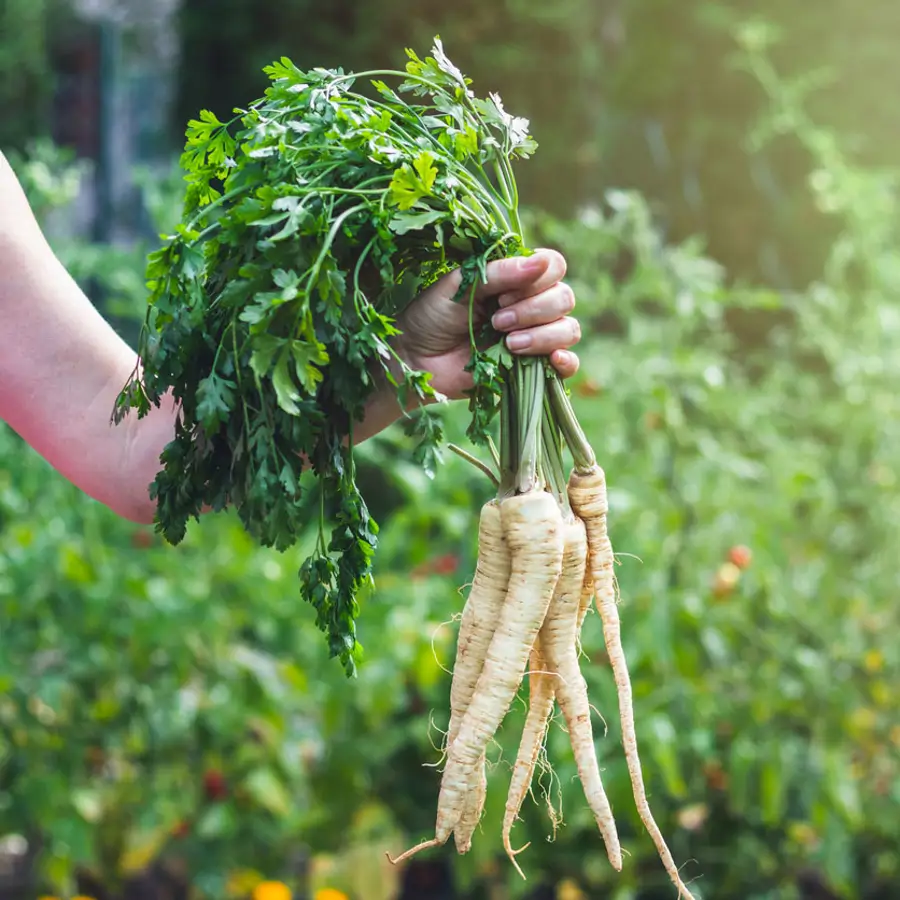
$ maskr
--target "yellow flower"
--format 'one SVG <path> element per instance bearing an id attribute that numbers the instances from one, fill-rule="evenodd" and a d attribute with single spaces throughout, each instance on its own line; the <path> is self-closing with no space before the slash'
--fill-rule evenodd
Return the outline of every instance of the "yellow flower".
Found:
<path id="1" fill-rule="evenodd" d="M 82 895 L 76 895 L 76 896 L 71 899 L 74 900 L 95 900 L 95 898 L 90 897 Z"/>
<path id="2" fill-rule="evenodd" d="M 36 899 L 39 900 L 58 900 L 60 899 L 54 896 L 41 896 Z"/>
<path id="3" fill-rule="evenodd" d="M 275 881 L 263 881 L 256 886 L 253 892 L 253 900 L 292 900 L 292 894 L 289 888 L 285 884 Z"/>
<path id="4" fill-rule="evenodd" d="M 344 893 L 338 890 L 330 888 L 325 888 L 316 892 L 314 900 L 349 900 L 349 897 Z"/>

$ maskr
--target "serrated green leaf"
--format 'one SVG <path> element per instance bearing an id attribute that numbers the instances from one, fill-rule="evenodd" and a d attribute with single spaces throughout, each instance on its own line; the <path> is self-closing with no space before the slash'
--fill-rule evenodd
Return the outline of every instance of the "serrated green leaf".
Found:
<path id="1" fill-rule="evenodd" d="M 414 168 L 419 181 L 426 194 L 431 192 L 438 174 L 438 170 L 435 164 L 434 166 L 435 158 L 434 154 L 427 150 L 421 152 L 414 162 Z"/>
<path id="2" fill-rule="evenodd" d="M 200 381 L 197 388 L 197 418 L 208 434 L 214 432 L 227 418 L 233 408 L 235 397 L 235 383 L 213 373 Z"/>
<path id="3" fill-rule="evenodd" d="M 292 341 L 290 347 L 294 362 L 297 377 L 306 392 L 311 395 L 315 393 L 317 386 L 323 379 L 323 373 L 319 367 L 327 365 L 329 361 L 329 356 L 324 345 L 319 343 L 311 344 L 299 341 Z"/>
<path id="4" fill-rule="evenodd" d="M 291 415 L 298 415 L 300 411 L 297 403 L 301 398 L 292 377 L 290 364 L 291 354 L 286 346 L 279 355 L 272 374 L 272 383 L 276 394 L 278 405 L 286 412 Z"/>
<path id="5" fill-rule="evenodd" d="M 400 235 L 404 235 L 412 231 L 420 230 L 437 221 L 443 218 L 444 214 L 436 210 L 430 210 L 425 212 L 415 213 L 398 213 L 392 218 L 389 226 L 394 233 Z"/>
<path id="6" fill-rule="evenodd" d="M 285 345 L 285 340 L 269 334 L 262 334 L 255 337 L 252 344 L 253 350 L 250 361 L 251 368 L 258 379 L 265 378 L 271 369 L 275 354 Z"/>

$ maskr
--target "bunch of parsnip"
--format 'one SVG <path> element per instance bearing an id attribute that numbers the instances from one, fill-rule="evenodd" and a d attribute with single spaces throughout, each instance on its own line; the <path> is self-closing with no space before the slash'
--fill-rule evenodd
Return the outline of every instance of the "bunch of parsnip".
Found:
<path id="1" fill-rule="evenodd" d="M 527 673 L 530 691 L 529 708 L 509 788 L 502 834 L 505 851 L 519 869 L 509 837 L 531 783 L 555 702 L 563 713 L 584 793 L 615 870 L 622 869 L 622 856 L 614 818 L 602 782 L 595 752 L 588 695 L 579 664 L 580 634 L 590 604 L 595 598 L 618 695 L 624 749 L 637 809 L 680 896 L 692 897 L 654 820 L 645 793 L 635 731 L 630 678 L 621 644 L 613 550 L 607 530 L 608 505 L 605 475 L 578 424 L 563 385 L 544 361 L 508 358 L 503 367 L 498 493 L 480 512 L 478 567 L 461 617 L 451 688 L 451 710 L 434 837 L 403 853 L 394 863 L 453 838 L 459 852 L 467 852 L 483 810 L 487 788 L 485 750 L 505 717 Z M 576 463 L 567 480 L 562 469 L 564 444 Z"/>
<path id="2" fill-rule="evenodd" d="M 458 301 L 469 305 L 471 352 L 470 439 L 493 453 L 499 493 L 481 512 L 479 563 L 462 618 L 452 689 L 451 716 L 435 838 L 422 846 L 445 843 L 452 833 L 461 852 L 468 849 L 485 800 L 485 750 L 530 668 L 530 710 L 510 790 L 503 840 L 511 858 L 510 832 L 529 786 L 554 700 L 566 718 L 584 790 L 616 870 L 623 865 L 616 830 L 594 753 L 589 704 L 577 654 L 580 629 L 593 594 L 596 598 L 619 695 L 624 744 L 638 809 L 679 892 L 689 897 L 646 802 L 636 744 L 629 678 L 619 636 L 613 551 L 606 531 L 606 484 L 559 379 L 544 359 L 514 359 L 499 343 L 500 336 L 476 322 L 474 299 L 490 259 L 527 253 L 512 162 L 535 151 L 527 120 L 508 114 L 497 94 L 479 99 L 437 39 L 425 60 L 409 50 L 406 70 L 353 73 L 318 68 L 303 72 L 286 58 L 265 68 L 272 82 L 262 97 L 224 123 L 207 111 L 189 123 L 183 160 L 188 184 L 182 222 L 147 265 L 151 295 L 140 345 L 141 364 L 120 394 L 114 416 L 119 422 L 131 408 L 144 416 L 169 393 L 181 409 L 177 429 L 153 486 L 159 531 L 176 544 L 203 508 L 235 508 L 248 531 L 264 545 L 285 549 L 298 541 L 313 511 L 319 519 L 318 541 L 300 569 L 300 593 L 313 607 L 332 654 L 353 674 L 360 649 L 357 638 L 358 591 L 370 578 L 378 531 L 356 482 L 353 431 L 380 374 L 395 388 L 400 405 L 437 399 L 426 373 L 411 370 L 394 350 L 398 315 L 420 290 L 457 266 L 463 271 Z M 420 459 L 428 458 L 443 438 L 432 416 L 420 416 Z M 576 464 L 568 480 L 562 470 L 565 445 Z M 354 87 L 364 75 L 372 81 L 367 93 Z M 499 412 L 499 450 L 490 434 Z"/>

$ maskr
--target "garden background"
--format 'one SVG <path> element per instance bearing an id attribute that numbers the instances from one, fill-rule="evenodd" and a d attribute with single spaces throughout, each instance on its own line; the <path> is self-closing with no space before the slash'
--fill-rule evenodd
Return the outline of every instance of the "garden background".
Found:
<path id="1" fill-rule="evenodd" d="M 498 90 L 510 111 L 530 118 L 540 151 L 518 169 L 531 241 L 566 253 L 584 327 L 581 372 L 572 384 L 578 412 L 608 474 L 625 643 L 652 806 L 674 854 L 702 900 L 880 900 L 900 896 L 900 568 L 900 226 L 898 192 L 900 8 L 892 0 L 796 2 L 765 0 L 459 0 L 455 5 L 424 0 L 281 0 L 2 0 L 0 10 L 0 138 L 61 258 L 123 335 L 133 342 L 145 302 L 144 258 L 180 214 L 178 154 L 186 120 L 207 107 L 222 115 L 262 93 L 262 66 L 285 53 L 301 66 L 402 65 L 406 45 L 426 53 L 436 33 L 479 91 Z M 364 598 L 360 628 L 366 656 L 357 680 L 347 681 L 296 595 L 301 553 L 258 550 L 229 513 L 206 517 L 177 549 L 81 496 L 8 430 L 0 427 L 0 899 L 83 895 L 102 900 L 277 897 L 279 881 L 299 900 L 580 900 L 661 900 L 674 894 L 636 817 L 620 748 L 614 689 L 596 616 L 585 624 L 586 679 L 610 732 L 597 722 L 596 747 L 628 854 L 622 875 L 611 872 L 581 794 L 562 726 L 551 729 L 552 798 L 560 791 L 565 821 L 554 837 L 537 790 L 515 835 L 529 841 L 523 883 L 503 857 L 498 828 L 525 704 L 517 702 L 492 750 L 487 812 L 470 854 L 458 859 L 450 846 L 398 871 L 383 858 L 431 830 L 457 616 L 474 564 L 474 519 L 490 485 L 453 455 L 428 479 L 399 425 L 362 447 L 362 489 L 382 529 L 373 590 Z M 465 406 L 445 412 L 448 435 L 463 434 Z"/>

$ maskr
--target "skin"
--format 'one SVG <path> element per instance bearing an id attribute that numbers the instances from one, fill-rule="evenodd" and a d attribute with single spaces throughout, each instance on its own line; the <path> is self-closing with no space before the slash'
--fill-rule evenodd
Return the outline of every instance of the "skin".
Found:
<path id="1" fill-rule="evenodd" d="M 140 421 L 132 414 L 119 427 L 109 424 L 115 399 L 135 366 L 135 354 L 89 301 L 52 251 L 7 160 L 0 152 L 0 418 L 8 423 L 25 441 L 77 487 L 127 520 L 150 524 L 156 510 L 147 490 L 159 469 L 159 455 L 172 436 L 178 409 L 170 399 Z M 488 266 L 488 284 L 478 295 L 480 315 L 484 317 L 491 297 L 499 302 L 500 311 L 512 314 L 511 322 L 496 322 L 514 353 L 546 355 L 564 378 L 576 373 L 579 361 L 570 349 L 581 337 L 577 321 L 569 315 L 574 307 L 573 291 L 564 283 L 566 260 L 556 251 L 542 251 L 531 257 L 497 261 Z M 472 380 L 463 369 L 468 361 L 466 311 L 453 301 L 461 274 L 453 272 L 421 294 L 399 322 L 403 334 L 396 349 L 409 366 L 431 372 L 433 387 L 450 399 L 461 399 Z M 375 394 L 354 436 L 363 441 L 395 422 L 403 412 L 385 387 Z"/>

